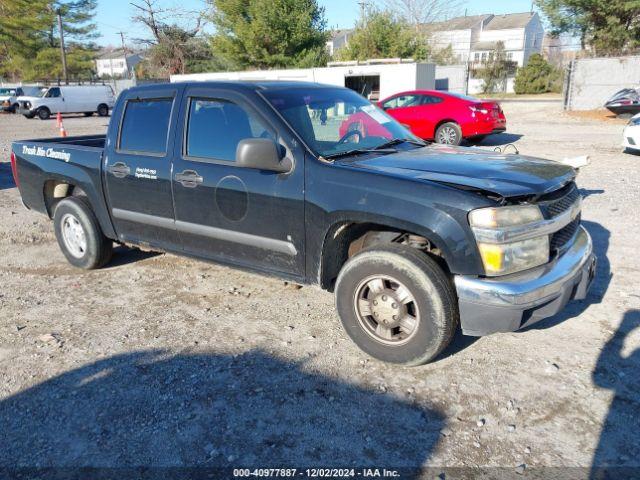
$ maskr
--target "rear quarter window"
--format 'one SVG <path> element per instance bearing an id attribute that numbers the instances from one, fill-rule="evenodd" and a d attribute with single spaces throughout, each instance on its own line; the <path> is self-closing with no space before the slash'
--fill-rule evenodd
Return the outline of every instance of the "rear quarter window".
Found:
<path id="1" fill-rule="evenodd" d="M 123 118 L 119 143 L 119 150 L 158 155 L 166 154 L 167 148 L 167 140 L 173 100 L 172 98 L 162 98 L 158 99 L 132 100 L 127 101 Z"/>

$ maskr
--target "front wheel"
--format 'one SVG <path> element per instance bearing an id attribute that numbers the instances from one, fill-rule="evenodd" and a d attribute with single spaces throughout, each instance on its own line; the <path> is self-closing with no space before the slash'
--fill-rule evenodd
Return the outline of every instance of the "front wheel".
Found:
<path id="1" fill-rule="evenodd" d="M 39 109 L 38 109 L 37 113 L 38 117 L 42 120 L 46 120 L 50 118 L 51 113 L 49 109 L 47 107 L 43 107 Z"/>
<path id="2" fill-rule="evenodd" d="M 435 134 L 435 141 L 440 144 L 451 145 L 460 145 L 462 141 L 462 132 L 460 127 L 457 123 L 449 122 L 445 123 L 438 127 Z"/>
<path id="3" fill-rule="evenodd" d="M 88 201 L 85 197 L 69 197 L 59 202 L 55 209 L 54 218 L 54 225 L 57 241 L 64 255 L 71 264 L 81 269 L 94 269 L 102 267 L 110 260 L 112 254 L 113 242 L 105 237 L 93 212 Z"/>
<path id="4" fill-rule="evenodd" d="M 455 292 L 451 281 L 439 265 L 425 254 L 412 248 L 400 245 L 379 245 L 362 251 L 348 260 L 339 274 L 335 288 L 337 309 L 342 323 L 347 333 L 360 348 L 373 357 L 386 362 L 411 366 L 420 365 L 431 361 L 450 343 L 458 323 L 459 317 Z"/>

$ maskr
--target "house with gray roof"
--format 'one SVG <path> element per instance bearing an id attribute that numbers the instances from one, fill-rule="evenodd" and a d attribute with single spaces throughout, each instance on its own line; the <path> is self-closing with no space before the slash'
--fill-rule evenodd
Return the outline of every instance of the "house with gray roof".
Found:
<path id="1" fill-rule="evenodd" d="M 106 49 L 99 54 L 96 60 L 96 72 L 98 77 L 103 78 L 130 78 L 136 65 L 142 60 L 140 52 L 133 52 L 129 50 L 117 49 Z"/>
<path id="2" fill-rule="evenodd" d="M 456 57 L 460 63 L 471 62 L 475 64 L 485 63 L 501 41 L 504 44 L 508 58 L 519 66 L 525 65 L 532 53 L 541 53 L 545 32 L 538 13 L 532 12 L 499 15 L 492 14 L 458 17 L 446 21 L 424 25 L 423 29 L 428 33 L 432 47 L 437 50 L 444 49 L 451 46 Z"/>

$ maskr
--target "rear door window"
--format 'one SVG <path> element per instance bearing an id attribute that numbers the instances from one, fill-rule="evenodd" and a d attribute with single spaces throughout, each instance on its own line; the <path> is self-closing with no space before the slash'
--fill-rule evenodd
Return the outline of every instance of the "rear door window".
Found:
<path id="1" fill-rule="evenodd" d="M 157 99 L 129 100 L 126 105 L 121 127 L 121 131 L 118 150 L 155 155 L 165 155 L 167 150 L 167 140 L 173 102 L 173 98 L 159 98 Z"/>

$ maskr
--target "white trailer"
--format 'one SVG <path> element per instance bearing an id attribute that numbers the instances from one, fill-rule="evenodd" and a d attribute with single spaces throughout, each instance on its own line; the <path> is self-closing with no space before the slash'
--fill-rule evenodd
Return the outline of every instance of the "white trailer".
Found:
<path id="1" fill-rule="evenodd" d="M 386 63 L 377 63 L 370 61 L 366 64 L 351 62 L 320 68 L 273 70 L 221 72 L 175 75 L 171 75 L 171 82 L 226 80 L 260 81 L 265 80 L 307 81 L 351 88 L 364 96 L 374 100 L 382 99 L 399 92 L 420 89 L 435 89 L 435 64 L 410 62 Z"/>

